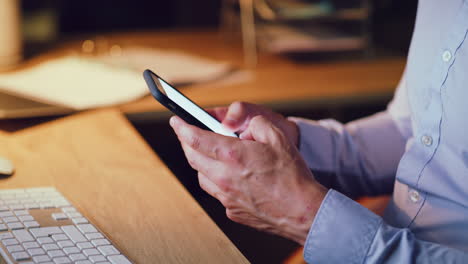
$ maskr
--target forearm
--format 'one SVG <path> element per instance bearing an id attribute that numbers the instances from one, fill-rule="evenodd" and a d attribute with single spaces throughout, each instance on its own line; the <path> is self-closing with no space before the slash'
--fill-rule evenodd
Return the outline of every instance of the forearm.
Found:
<path id="1" fill-rule="evenodd" d="M 343 125 L 334 120 L 313 121 L 295 118 L 289 118 L 298 124 L 300 135 L 299 149 L 309 167 L 313 170 L 317 180 L 327 187 L 336 189 L 352 197 L 363 195 L 377 195 L 391 192 L 398 164 L 405 148 L 405 141 L 391 117 L 386 111 L 378 114 Z"/>

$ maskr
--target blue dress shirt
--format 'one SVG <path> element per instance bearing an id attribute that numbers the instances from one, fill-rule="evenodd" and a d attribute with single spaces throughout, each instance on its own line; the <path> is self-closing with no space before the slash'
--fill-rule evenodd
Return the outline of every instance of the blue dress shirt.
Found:
<path id="1" fill-rule="evenodd" d="M 316 172 L 317 180 L 331 188 L 323 202 L 311 227 L 304 249 L 305 261 L 312 263 L 468 263 L 468 40 L 468 0 L 419 0 L 415 30 L 405 71 L 393 100 L 386 111 L 367 118 L 344 125 L 332 120 L 313 121 L 295 118 L 301 133 L 300 151 L 310 168 Z M 392 193 L 393 197 L 383 217 L 377 216 L 349 198 L 365 195 L 378 195 Z"/>

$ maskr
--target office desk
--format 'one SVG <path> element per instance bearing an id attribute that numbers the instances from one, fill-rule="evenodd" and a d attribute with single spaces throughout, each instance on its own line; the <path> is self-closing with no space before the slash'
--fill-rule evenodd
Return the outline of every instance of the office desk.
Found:
<path id="1" fill-rule="evenodd" d="M 248 263 L 246 259 L 218 228 L 147 145 L 121 113 L 115 110 L 102 110 L 86 112 L 29 128 L 10 134 L 0 131 L 0 155 L 7 157 L 13 161 L 17 170 L 13 177 L 0 180 L 0 188 L 16 188 L 42 186 L 54 186 L 60 191 L 87 217 L 112 239 L 119 248 L 131 259 L 137 263 Z"/>
<path id="2" fill-rule="evenodd" d="M 358 103 L 367 102 L 377 99 L 391 97 L 403 71 L 406 59 L 402 57 L 390 57 L 366 60 L 362 59 L 327 61 L 320 61 L 299 63 L 285 57 L 271 54 L 261 53 L 259 59 L 259 64 L 254 68 L 248 69 L 243 66 L 243 54 L 239 41 L 231 40 L 214 31 L 180 31 L 178 32 L 168 32 L 121 34 L 108 36 L 115 43 L 121 43 L 123 47 L 130 45 L 141 45 L 163 49 L 175 49 L 212 59 L 229 62 L 243 71 L 251 75 L 251 79 L 244 82 L 226 84 L 221 81 L 187 86 L 183 88 L 183 92 L 199 104 L 205 107 L 220 105 L 225 105 L 238 100 L 268 105 L 277 109 L 286 108 L 290 110 L 318 105 L 334 105 L 345 102 Z M 161 105 L 155 102 L 153 98 L 148 96 L 140 100 L 118 107 L 131 117 L 153 118 L 168 112 Z"/>
<path id="3" fill-rule="evenodd" d="M 403 71 L 405 63 L 405 58 L 392 56 L 367 60 L 358 58 L 329 61 L 319 60 L 304 62 L 296 62 L 283 56 L 264 53 L 259 54 L 259 64 L 254 68 L 244 68 L 243 63 L 243 54 L 240 39 L 229 39 L 214 30 L 183 30 L 170 32 L 145 32 L 109 34 L 104 38 L 108 43 L 120 45 L 124 48 L 134 46 L 140 46 L 161 49 L 179 50 L 192 54 L 215 60 L 228 62 L 245 74 L 250 77 L 244 81 L 236 82 L 215 81 L 206 83 L 184 86 L 183 92 L 203 107 L 229 104 L 234 101 L 245 101 L 267 105 L 278 110 L 284 109 L 293 110 L 315 106 L 336 105 L 340 103 L 352 103 L 357 104 L 374 101 L 382 98 L 387 99 L 391 97 Z M 166 116 L 170 113 L 149 95 L 139 100 L 117 107 L 133 120 L 140 119 L 156 119 L 162 115 Z M 66 54 L 71 50 L 75 52 L 81 48 L 81 40 L 74 40 L 56 47 L 53 51 L 27 63 L 25 67 L 59 56 Z"/>

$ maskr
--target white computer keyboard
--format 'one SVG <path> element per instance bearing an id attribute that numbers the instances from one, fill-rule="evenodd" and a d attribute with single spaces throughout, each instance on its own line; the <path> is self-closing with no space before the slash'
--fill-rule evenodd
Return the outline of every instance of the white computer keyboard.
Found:
<path id="1" fill-rule="evenodd" d="M 79 264 L 96 263 L 105 263 L 122 264 L 131 263 L 111 242 L 84 217 L 56 189 L 47 187 L 48 188 L 37 188 L 0 190 L 0 263 L 19 263 L 23 264 L 30 263 L 75 263 Z"/>

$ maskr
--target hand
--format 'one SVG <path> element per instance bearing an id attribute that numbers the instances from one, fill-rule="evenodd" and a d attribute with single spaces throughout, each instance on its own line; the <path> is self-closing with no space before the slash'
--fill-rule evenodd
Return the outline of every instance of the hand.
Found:
<path id="1" fill-rule="evenodd" d="M 285 117 L 266 108 L 258 105 L 242 102 L 234 102 L 228 107 L 219 107 L 209 110 L 210 115 L 211 114 L 228 128 L 233 131 L 239 133 L 241 139 L 252 139 L 252 136 L 248 133 L 244 133 L 253 117 L 258 116 L 262 116 L 278 127 L 295 146 L 298 146 L 299 136 L 299 131 L 297 125 L 293 122 L 286 119 Z"/>
<path id="2" fill-rule="evenodd" d="M 255 140 L 242 140 L 220 135 L 189 125 L 177 117 L 172 117 L 170 123 L 178 136 L 190 165 L 198 172 L 199 184 L 204 190 L 217 199 L 225 206 L 227 217 L 236 222 L 286 237 L 304 245 L 306 237 L 318 209 L 327 191 L 324 187 L 317 183 L 297 150 L 281 131 L 263 116 L 256 116 L 251 119 L 246 130 Z"/>

